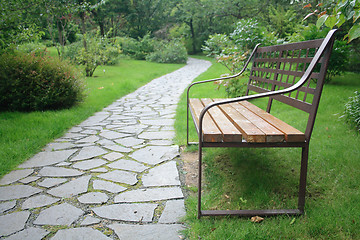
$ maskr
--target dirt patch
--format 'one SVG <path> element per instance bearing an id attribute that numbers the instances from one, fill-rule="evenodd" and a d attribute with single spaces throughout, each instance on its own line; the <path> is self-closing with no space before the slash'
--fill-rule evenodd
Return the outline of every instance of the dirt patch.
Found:
<path id="1" fill-rule="evenodd" d="M 183 168 L 185 176 L 185 186 L 190 187 L 197 187 L 198 181 L 198 153 L 196 152 L 183 152 L 182 150 L 180 157 L 183 162 Z"/>

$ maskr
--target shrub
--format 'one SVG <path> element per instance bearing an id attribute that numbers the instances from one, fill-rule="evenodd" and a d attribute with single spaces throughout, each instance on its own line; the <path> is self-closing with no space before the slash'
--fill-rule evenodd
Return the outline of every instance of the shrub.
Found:
<path id="1" fill-rule="evenodd" d="M 155 41 L 151 38 L 149 34 L 148 34 L 138 40 L 131 38 L 127 37 L 121 39 L 121 47 L 123 51 L 123 53 L 130 56 L 135 59 L 140 60 L 145 60 L 147 55 L 154 51 L 154 49 Z"/>
<path id="2" fill-rule="evenodd" d="M 349 103 L 348 101 L 345 105 L 345 115 L 346 119 L 350 124 L 355 126 L 359 132 L 360 130 L 360 92 L 355 91 L 355 96 L 349 98 Z"/>
<path id="3" fill-rule="evenodd" d="M 155 52 L 149 54 L 146 58 L 147 61 L 149 61 L 161 63 L 186 63 L 187 59 L 187 51 L 185 47 L 182 43 L 182 42 L 177 40 L 173 40 L 167 43 L 160 43 L 157 47 Z"/>
<path id="4" fill-rule="evenodd" d="M 277 43 L 277 38 L 273 33 L 269 33 L 266 28 L 261 26 L 255 19 L 242 19 L 237 23 L 234 31 L 229 36 L 234 40 L 238 47 L 243 49 L 245 51 L 250 50 L 254 48 L 256 44 L 261 43 L 262 46 L 272 45 Z"/>
<path id="5" fill-rule="evenodd" d="M 113 65 L 117 63 L 121 52 L 120 44 L 117 43 L 111 39 L 94 36 L 86 37 L 86 44 L 87 48 L 85 49 L 82 42 L 77 42 L 67 46 L 63 56 L 70 59 L 74 64 L 80 64 L 85 66 L 85 72 L 87 77 L 91 77 L 96 69 L 100 65 Z"/>
<path id="6" fill-rule="evenodd" d="M 71 107 L 76 103 L 82 100 L 83 96 L 83 89 L 75 70 L 68 62 L 55 59 L 45 56 L 35 56 L 34 54 L 12 53 L 5 53 L 0 56 L 0 110 L 25 111 L 51 110 Z"/>
<path id="7" fill-rule="evenodd" d="M 267 32 L 266 28 L 259 26 L 259 23 L 253 19 L 243 19 L 238 22 L 234 31 L 228 36 L 224 34 L 217 34 L 211 35 L 202 48 L 203 51 L 209 56 L 215 57 L 217 61 L 223 65 L 229 70 L 231 74 L 236 74 L 243 68 L 246 61 L 249 56 L 250 51 L 254 48 L 257 43 L 261 43 L 263 46 L 276 43 L 277 41 L 276 37 L 274 34 Z M 232 79 L 219 82 L 218 84 L 224 86 L 226 92 L 229 97 L 235 97 L 244 96 L 246 89 L 246 84 L 238 79 Z"/>
<path id="8" fill-rule="evenodd" d="M 40 43 L 30 42 L 32 43 L 27 43 L 19 45 L 17 48 L 20 51 L 26 53 L 34 53 L 38 55 L 40 55 L 46 48 L 46 46 Z"/>
<path id="9" fill-rule="evenodd" d="M 346 41 L 339 40 L 335 40 L 335 41 L 328 67 L 325 83 L 329 83 L 335 76 L 341 75 L 347 70 L 349 63 L 350 50 L 350 46 L 346 44 Z M 289 39 L 291 42 L 313 40 L 323 38 L 327 35 L 329 29 L 325 28 L 320 30 L 313 24 L 309 24 L 311 25 L 305 27 L 301 32 L 301 36 L 297 35 L 297 37 L 291 38 Z"/>

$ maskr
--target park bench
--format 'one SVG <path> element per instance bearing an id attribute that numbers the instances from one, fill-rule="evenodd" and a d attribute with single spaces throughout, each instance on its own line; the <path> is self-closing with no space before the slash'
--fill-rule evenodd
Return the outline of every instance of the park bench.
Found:
<path id="1" fill-rule="evenodd" d="M 300 215 L 304 212 L 309 146 L 310 139 L 314 124 L 331 52 L 333 47 L 335 30 L 331 30 L 324 39 L 315 40 L 265 47 L 256 46 L 241 72 L 233 76 L 197 82 L 190 85 L 187 91 L 187 144 L 198 144 L 199 151 L 198 198 L 198 219 L 202 216 L 236 215 L 243 216 L 270 216 L 282 214 L 293 215 Z M 298 209 L 244 210 L 201 210 L 202 182 L 202 148 L 219 147 L 264 148 L 268 147 L 275 148 L 283 147 L 288 148 L 302 148 L 298 197 Z M 190 98 L 190 89 L 199 84 L 235 78 L 241 75 L 246 69 L 250 62 L 252 62 L 246 95 L 242 97 L 223 99 L 212 99 L 208 98 L 198 99 Z M 270 114 L 273 99 L 308 113 L 308 117 L 305 132 L 300 131 Z M 192 116 L 199 139 L 197 143 L 189 143 L 189 110 Z M 268 102 L 266 111 L 256 106 L 248 100 L 267 97 Z"/>

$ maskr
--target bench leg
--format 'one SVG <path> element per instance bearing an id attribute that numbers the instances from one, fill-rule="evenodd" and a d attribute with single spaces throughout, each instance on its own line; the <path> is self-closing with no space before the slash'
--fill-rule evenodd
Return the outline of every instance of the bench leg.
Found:
<path id="1" fill-rule="evenodd" d="M 304 213 L 305 199 L 306 189 L 307 175 L 308 161 L 309 145 L 308 145 L 302 148 L 301 164 L 300 177 L 299 189 L 298 202 L 298 208 L 302 214 Z"/>
<path id="2" fill-rule="evenodd" d="M 202 145 L 203 144 L 199 143 L 199 153 L 198 170 L 198 219 L 200 219 L 202 215 L 201 214 L 201 201 L 202 183 Z"/>
<path id="3" fill-rule="evenodd" d="M 305 201 L 306 185 L 308 162 L 309 144 L 302 148 L 301 164 L 300 175 L 300 179 L 298 199 L 298 209 L 281 209 L 259 210 L 206 210 L 202 211 L 201 208 L 202 178 L 202 145 L 203 144 L 199 143 L 199 157 L 198 168 L 199 166 L 198 173 L 198 220 L 203 216 L 237 216 L 250 217 L 258 215 L 259 216 L 265 216 L 288 215 L 302 215 L 304 212 Z"/>

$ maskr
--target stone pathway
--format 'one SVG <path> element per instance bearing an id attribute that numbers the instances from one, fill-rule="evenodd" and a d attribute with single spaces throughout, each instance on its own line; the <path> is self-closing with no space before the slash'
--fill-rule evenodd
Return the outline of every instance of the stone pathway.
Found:
<path id="1" fill-rule="evenodd" d="M 179 178 L 178 165 L 179 147 L 173 144 L 172 140 L 175 134 L 173 127 L 176 107 L 180 95 L 191 81 L 211 65 L 208 61 L 190 59 L 185 67 L 156 79 L 132 93 L 120 99 L 72 129 L 61 138 L 47 145 L 44 150 L 19 166 L 0 180 L 0 238 L 13 239 L 85 239 L 89 240 L 114 239 L 159 239 L 169 240 L 182 238 L 178 231 L 184 228 L 180 219 L 185 215 L 184 198 Z"/>

